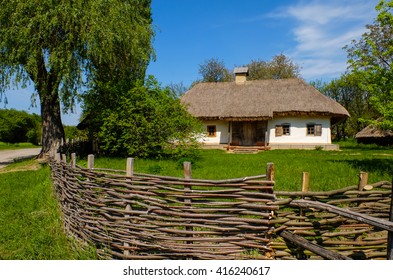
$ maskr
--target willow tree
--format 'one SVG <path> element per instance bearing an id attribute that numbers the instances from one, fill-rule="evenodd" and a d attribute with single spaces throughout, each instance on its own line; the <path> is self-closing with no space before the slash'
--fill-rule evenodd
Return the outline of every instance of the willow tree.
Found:
<path id="1" fill-rule="evenodd" d="M 92 87 L 100 80 L 120 79 L 125 76 L 130 80 L 137 80 L 144 77 L 145 71 L 153 53 L 151 40 L 154 35 L 151 24 L 150 0 L 0 0 L 0 91 L 2 95 L 10 88 L 24 87 L 33 82 L 35 91 L 40 103 L 43 128 L 42 133 L 42 155 L 48 151 L 54 144 L 64 139 L 64 131 L 61 119 L 61 102 L 65 110 L 72 110 L 76 99 L 86 90 Z"/>

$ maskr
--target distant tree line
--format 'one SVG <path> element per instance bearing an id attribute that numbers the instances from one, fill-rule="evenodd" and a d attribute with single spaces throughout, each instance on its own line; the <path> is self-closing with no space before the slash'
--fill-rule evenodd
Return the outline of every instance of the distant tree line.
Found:
<path id="1" fill-rule="evenodd" d="M 268 61 L 261 59 L 252 60 L 250 63 L 242 65 L 249 68 L 249 75 L 248 80 L 275 79 L 295 78 L 300 78 L 300 66 L 287 56 L 283 54 L 275 55 L 270 61 Z M 202 77 L 201 79 L 194 82 L 194 84 L 200 82 L 226 82 L 233 81 L 234 79 L 233 69 L 228 69 L 223 61 L 217 58 L 212 58 L 199 65 L 199 73 Z"/>
<path id="2" fill-rule="evenodd" d="M 40 144 L 41 138 L 41 117 L 36 114 L 30 114 L 24 111 L 20 111 L 13 109 L 0 109 L 0 141 L 8 143 L 16 143 L 29 142 L 36 145 Z"/>

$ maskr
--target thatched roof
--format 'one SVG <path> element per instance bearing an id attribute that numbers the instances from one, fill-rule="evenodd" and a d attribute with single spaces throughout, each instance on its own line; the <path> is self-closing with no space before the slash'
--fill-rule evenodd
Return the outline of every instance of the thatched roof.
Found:
<path id="1" fill-rule="evenodd" d="M 198 83 L 187 92 L 182 98 L 182 103 L 186 105 L 190 113 L 197 117 L 204 119 L 245 120 L 255 120 L 270 119 L 278 115 L 325 115 L 336 118 L 345 118 L 350 115 L 345 108 L 335 101 L 325 96 L 313 87 L 300 79 L 294 78 L 290 79 L 266 80 L 247 81 L 243 84 L 237 84 L 233 82 L 207 83 Z"/>
<path id="2" fill-rule="evenodd" d="M 355 135 L 355 138 L 359 139 L 360 138 L 378 138 L 393 137 L 393 131 L 389 130 L 383 130 L 373 125 L 369 125 L 363 129 Z"/>

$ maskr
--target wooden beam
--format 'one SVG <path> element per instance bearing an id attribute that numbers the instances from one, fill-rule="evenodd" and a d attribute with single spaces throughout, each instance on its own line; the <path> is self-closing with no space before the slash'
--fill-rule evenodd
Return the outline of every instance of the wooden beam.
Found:
<path id="1" fill-rule="evenodd" d="M 379 218 L 372 217 L 368 215 L 358 213 L 348 209 L 345 209 L 324 203 L 316 201 L 305 200 L 301 199 L 302 200 L 293 200 L 290 204 L 291 206 L 295 206 L 303 208 L 315 208 L 337 214 L 341 216 L 345 217 L 365 223 L 376 227 L 382 229 L 390 231 L 388 232 L 393 232 L 393 222 L 384 220 Z"/>
<path id="2" fill-rule="evenodd" d="M 279 235 L 285 239 L 288 240 L 296 245 L 308 250 L 326 259 L 331 260 L 351 260 L 351 258 L 345 256 L 333 251 L 328 250 L 317 244 L 312 243 L 304 238 L 295 234 L 292 233 L 286 230 L 283 230 Z"/>

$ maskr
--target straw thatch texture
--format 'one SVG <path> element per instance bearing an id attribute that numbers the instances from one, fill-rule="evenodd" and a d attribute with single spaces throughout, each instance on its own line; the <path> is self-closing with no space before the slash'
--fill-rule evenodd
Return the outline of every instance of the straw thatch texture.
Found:
<path id="1" fill-rule="evenodd" d="M 266 180 L 264 175 L 247 178 L 218 181 L 186 179 L 139 174 L 129 176 L 104 173 L 78 167 L 72 168 L 64 163 L 51 160 L 52 178 L 59 198 L 65 224 L 68 231 L 82 240 L 93 243 L 112 258 L 127 259 L 183 259 L 187 258 L 198 259 L 265 259 L 272 258 L 271 250 L 269 246 L 270 238 L 269 232 L 273 232 L 272 213 L 278 206 L 268 204 L 276 200 L 273 191 L 274 182 Z"/>
<path id="2" fill-rule="evenodd" d="M 385 145 L 393 145 L 393 132 L 390 130 L 383 130 L 373 125 L 369 125 L 355 135 L 355 139 L 356 138 L 358 142 L 365 143 L 373 143 Z"/>
<path id="3" fill-rule="evenodd" d="M 318 201 L 375 217 L 389 221 L 389 216 L 392 187 L 389 182 L 372 183 L 373 189 L 369 190 L 358 191 L 358 186 L 352 186 L 337 190 L 328 192 L 275 192 L 278 198 L 275 204 L 280 205 L 280 210 L 274 220 L 277 228 L 286 230 L 306 238 L 309 241 L 353 259 L 386 259 L 387 251 L 387 231 L 379 229 L 373 226 L 340 216 L 336 214 L 314 209 L 299 209 L 298 207 L 291 205 L 291 201 L 301 198 L 314 201 Z M 321 257 L 309 251 L 299 248 L 277 236 L 271 245 L 275 250 L 275 259 L 321 259 Z"/>
<path id="4" fill-rule="evenodd" d="M 292 78 L 293 79 L 263 80 L 247 81 L 243 84 L 237 84 L 233 82 L 209 83 L 198 83 L 187 92 L 182 98 L 182 103 L 186 105 L 190 113 L 195 116 L 204 119 L 241 120 L 257 120 L 270 119 L 277 115 L 324 115 L 336 118 L 344 118 L 349 116 L 347 110 L 335 101 L 322 94 L 313 87 L 300 79 Z"/>

